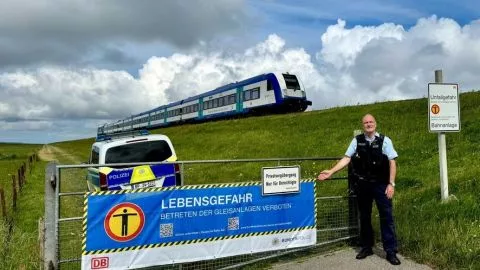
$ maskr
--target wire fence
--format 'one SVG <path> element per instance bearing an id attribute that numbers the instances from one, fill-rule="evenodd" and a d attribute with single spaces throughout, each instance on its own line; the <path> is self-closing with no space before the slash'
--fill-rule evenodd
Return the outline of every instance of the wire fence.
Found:
<path id="1" fill-rule="evenodd" d="M 11 174 L 11 188 L 5 188 L 0 185 L 0 214 L 3 219 L 6 220 L 13 218 L 13 214 L 17 209 L 17 201 L 21 193 L 21 192 L 27 181 L 27 174 L 31 173 L 31 172 L 35 165 L 38 160 L 38 156 L 35 154 L 31 154 L 33 155 L 28 156 L 27 161 L 23 162 L 14 174 Z"/>
<path id="2" fill-rule="evenodd" d="M 338 181 L 325 181 L 316 185 L 317 233 L 317 244 L 311 247 L 286 250 L 263 252 L 188 263 L 166 265 L 148 268 L 148 269 L 235 269 L 241 268 L 254 269 L 265 268 L 269 262 L 281 256 L 294 256 L 307 252 L 317 252 L 329 244 L 343 242 L 357 237 L 358 233 L 356 205 L 356 197 L 350 193 L 346 174 L 333 179 Z M 57 167 L 56 174 L 55 223 L 56 260 L 53 264 L 60 269 L 79 269 L 81 265 L 82 247 L 82 219 L 84 208 L 84 201 L 83 197 L 87 191 L 86 178 L 86 169 L 90 165 L 61 165 Z M 330 166 L 337 158 L 330 158 L 256 159 L 199 161 L 189 161 L 177 162 L 180 166 L 183 177 L 182 181 L 183 185 L 249 182 L 259 182 L 261 169 L 265 167 L 299 165 L 301 169 L 302 179 L 313 179 L 322 169 Z M 137 165 L 146 163 L 133 163 Z"/>

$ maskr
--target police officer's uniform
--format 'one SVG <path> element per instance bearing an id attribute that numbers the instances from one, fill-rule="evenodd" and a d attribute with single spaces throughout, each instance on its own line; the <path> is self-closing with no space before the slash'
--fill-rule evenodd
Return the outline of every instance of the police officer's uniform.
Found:
<path id="1" fill-rule="evenodd" d="M 351 158 L 354 176 L 358 182 L 357 189 L 357 195 L 360 217 L 360 239 L 362 248 L 370 248 L 374 245 L 373 231 L 371 223 L 372 203 L 375 199 L 380 216 L 380 220 L 383 248 L 388 253 L 397 253 L 397 245 L 394 222 L 392 212 L 392 201 L 388 199 L 385 193 L 389 180 L 389 161 L 398 157 L 397 153 L 393 147 L 393 143 L 389 138 L 378 133 L 376 133 L 373 139 L 361 134 L 354 138 L 346 151 L 345 155 Z"/>

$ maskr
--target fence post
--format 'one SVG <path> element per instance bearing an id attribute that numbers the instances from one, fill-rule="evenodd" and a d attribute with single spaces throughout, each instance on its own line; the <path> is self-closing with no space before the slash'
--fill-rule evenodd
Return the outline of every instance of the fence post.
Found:
<path id="1" fill-rule="evenodd" d="M 4 192 L 3 187 L 0 187 L 0 201 L 2 212 L 2 217 L 5 218 L 6 218 L 7 215 L 6 210 L 5 200 L 5 196 Z"/>
<path id="2" fill-rule="evenodd" d="M 358 213 L 357 200 L 357 181 L 353 173 L 353 166 L 351 162 L 348 166 L 348 202 L 349 228 L 349 235 L 351 236 L 356 235 L 356 237 L 351 239 L 350 242 L 351 245 L 355 245 L 359 244 L 360 234 L 360 222 Z"/>
<path id="3" fill-rule="evenodd" d="M 20 169 L 19 167 L 18 172 L 18 192 L 20 192 L 21 191 L 23 186 L 22 179 L 23 179 L 21 167 Z"/>
<path id="4" fill-rule="evenodd" d="M 16 207 L 17 193 L 15 177 L 16 176 L 12 175 L 12 186 L 13 190 L 11 191 L 13 191 L 12 196 L 12 203 L 13 211 L 16 211 Z"/>
<path id="5" fill-rule="evenodd" d="M 26 175 L 25 177 L 26 171 L 26 163 L 24 162 L 22 166 L 22 177 L 23 175 L 22 183 L 22 188 L 23 186 L 26 182 Z"/>
<path id="6" fill-rule="evenodd" d="M 28 161 L 28 167 L 27 165 L 30 176 L 31 174 L 32 170 L 32 166 L 33 158 L 32 157 L 34 156 L 29 156 Z"/>
<path id="7" fill-rule="evenodd" d="M 43 246 L 44 248 L 44 254 L 43 259 L 44 265 L 44 269 L 58 269 L 57 241 L 56 234 L 56 226 L 58 221 L 56 219 L 56 189 L 59 186 L 56 182 L 60 180 L 55 178 L 57 165 L 55 161 L 48 163 L 45 172 L 45 214 L 44 225 L 45 229 Z"/>

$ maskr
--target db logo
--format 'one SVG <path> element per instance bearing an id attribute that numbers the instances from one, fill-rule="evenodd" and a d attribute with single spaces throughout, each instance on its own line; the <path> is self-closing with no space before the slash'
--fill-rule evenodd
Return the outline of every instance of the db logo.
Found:
<path id="1" fill-rule="evenodd" d="M 92 258 L 91 261 L 91 269 L 104 269 L 109 267 L 109 258 L 107 257 L 101 257 L 97 258 Z"/>

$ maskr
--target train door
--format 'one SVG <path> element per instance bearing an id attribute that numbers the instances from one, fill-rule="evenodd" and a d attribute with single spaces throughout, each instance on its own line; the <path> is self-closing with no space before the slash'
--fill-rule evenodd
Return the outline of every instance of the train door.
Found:
<path id="1" fill-rule="evenodd" d="M 242 112 L 243 110 L 243 86 L 241 86 L 237 88 L 236 97 L 237 112 Z"/>
<path id="2" fill-rule="evenodd" d="M 275 103 L 275 94 L 272 81 L 271 79 L 267 79 L 266 81 L 266 85 L 264 93 L 262 90 L 263 102 L 265 104 L 270 104 Z"/>

